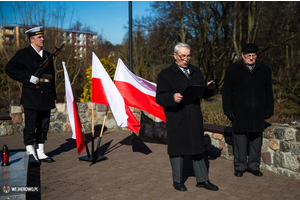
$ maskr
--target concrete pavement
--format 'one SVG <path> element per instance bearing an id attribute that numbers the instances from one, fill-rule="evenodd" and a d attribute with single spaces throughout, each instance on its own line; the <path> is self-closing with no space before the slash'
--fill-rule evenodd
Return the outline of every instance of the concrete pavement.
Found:
<path id="1" fill-rule="evenodd" d="M 234 200 L 243 199 L 270 199 L 274 200 L 295 199 L 300 199 L 300 181 L 278 175 L 262 170 L 264 177 L 256 177 L 249 173 L 245 173 L 243 177 L 239 178 L 234 176 L 233 162 L 219 157 L 209 160 L 209 175 L 210 181 L 219 187 L 219 191 L 209 191 L 205 189 L 195 187 L 196 180 L 193 174 L 192 166 L 189 157 L 185 161 L 185 167 L 184 174 L 188 191 L 184 192 L 176 191 L 172 185 L 171 170 L 166 145 L 150 139 L 136 136 L 129 133 L 117 130 L 108 130 L 102 135 L 100 153 L 108 158 L 107 159 L 93 164 L 91 162 L 79 161 L 79 157 L 87 155 L 85 150 L 78 156 L 76 146 L 75 140 L 71 139 L 71 133 L 51 134 L 48 135 L 48 140 L 45 145 L 46 154 L 54 158 L 55 163 L 44 163 L 39 167 L 31 167 L 29 173 L 28 182 L 28 186 L 39 186 L 40 193 L 28 193 L 27 199 L 40 199 L 47 200 L 60 199 L 64 200 L 68 199 L 73 200 L 93 199 L 104 200 L 162 200 L 225 199 Z M 0 146 L 6 143 L 10 150 L 19 150 L 26 151 L 22 141 L 22 135 L 12 136 L 0 137 Z M 89 148 L 91 148 L 91 133 L 86 133 L 86 138 L 89 143 Z M 97 139 L 95 139 L 93 144 L 97 145 Z"/>

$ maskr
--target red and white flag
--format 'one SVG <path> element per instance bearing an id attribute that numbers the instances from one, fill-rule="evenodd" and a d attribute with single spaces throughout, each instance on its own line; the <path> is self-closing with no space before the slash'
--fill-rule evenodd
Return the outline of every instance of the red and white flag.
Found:
<path id="1" fill-rule="evenodd" d="M 118 126 L 127 128 L 137 134 L 141 126 L 133 114 L 130 109 L 125 103 L 123 98 L 113 82 L 107 73 L 105 69 L 98 58 L 93 51 L 92 62 L 92 102 L 100 104 L 109 105 L 111 109 L 116 121 Z"/>
<path id="2" fill-rule="evenodd" d="M 68 73 L 65 66 L 65 62 L 62 62 L 63 68 L 64 68 L 65 88 L 66 95 L 67 107 L 70 124 L 72 131 L 72 138 L 75 139 L 76 139 L 76 143 L 78 154 L 79 155 L 84 150 L 85 146 L 85 141 L 82 129 L 82 127 L 79 115 L 78 116 L 78 111 L 76 101 L 75 102 L 73 91 L 70 82 Z"/>
<path id="3" fill-rule="evenodd" d="M 133 74 L 125 65 L 120 58 L 119 58 L 114 78 L 114 82 L 119 91 L 123 97 L 125 101 L 126 105 L 137 108 L 141 110 L 145 111 L 166 122 L 166 120 L 163 107 L 156 103 L 156 84 L 141 78 Z"/>

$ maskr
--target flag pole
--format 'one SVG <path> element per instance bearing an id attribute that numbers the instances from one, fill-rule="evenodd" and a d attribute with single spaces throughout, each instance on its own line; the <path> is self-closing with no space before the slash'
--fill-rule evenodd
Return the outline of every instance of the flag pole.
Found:
<path id="1" fill-rule="evenodd" d="M 102 125 L 101 132 L 99 136 L 96 150 L 93 154 L 92 164 L 97 162 L 100 161 L 105 160 L 108 158 L 102 155 L 98 155 L 98 148 L 99 148 L 102 137 L 102 135 L 104 128 L 107 115 L 109 106 L 108 105 L 106 111 Z"/>
<path id="2" fill-rule="evenodd" d="M 87 156 L 80 157 L 77 159 L 84 161 L 90 161 L 90 163 L 93 159 L 93 157 L 91 157 L 88 147 L 88 146 L 84 133 L 82 132 L 85 144 L 85 147 L 87 152 Z M 93 128 L 94 126 L 94 122 L 93 113 L 94 103 L 92 103 L 92 126 Z M 92 155 L 93 155 L 93 141 L 94 135 L 93 130 L 94 130 L 92 127 L 92 153 L 91 151 Z"/>
<path id="3" fill-rule="evenodd" d="M 98 149 L 100 145 L 101 141 L 104 128 L 107 115 L 109 106 L 108 105 L 106 111 L 102 125 L 100 134 L 98 139 L 97 148 L 95 149 Z"/>
<path id="4" fill-rule="evenodd" d="M 106 160 L 107 158 L 107 157 L 99 155 L 98 154 L 97 156 L 98 152 L 94 152 L 94 103 L 92 103 L 92 153 L 91 151 L 92 157 L 91 156 L 89 152 L 88 145 L 86 141 L 85 136 L 84 138 L 87 154 L 87 156 L 79 157 L 79 160 L 93 162 L 91 163 L 95 163 L 99 161 Z M 104 125 L 108 110 L 108 106 L 107 109 L 104 120 L 101 132 L 101 135 L 99 136 L 98 145 L 99 147 L 102 134 Z M 95 150 L 98 150 L 98 146 L 97 149 Z"/>
<path id="5" fill-rule="evenodd" d="M 91 160 L 91 157 L 89 152 L 88 145 L 85 138 L 84 133 L 82 133 L 84 137 L 85 146 L 87 154 L 88 159 Z"/>
<path id="6" fill-rule="evenodd" d="M 94 103 L 92 103 L 92 155 L 94 152 Z"/>
<path id="7" fill-rule="evenodd" d="M 87 156 L 80 157 L 77 159 L 84 161 L 90 161 L 91 162 L 93 158 L 91 156 L 88 148 L 88 144 L 87 144 L 85 136 L 83 132 L 82 131 L 84 141 L 87 154 Z"/>

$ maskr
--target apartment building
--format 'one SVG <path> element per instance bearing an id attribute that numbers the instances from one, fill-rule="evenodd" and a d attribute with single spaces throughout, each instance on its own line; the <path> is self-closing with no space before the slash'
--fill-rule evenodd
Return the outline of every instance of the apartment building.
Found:
<path id="1" fill-rule="evenodd" d="M 0 29 L 0 50 L 1 50 L 5 47 L 14 47 L 18 48 L 22 45 L 20 43 L 26 40 L 27 38 L 25 31 L 31 27 L 21 26 L 1 26 Z"/>
<path id="2" fill-rule="evenodd" d="M 82 31 L 65 29 L 63 30 L 62 30 L 65 43 L 67 44 L 65 45 L 73 45 L 74 47 L 74 59 L 78 60 L 86 58 L 86 54 L 89 53 L 91 53 L 90 50 L 95 50 L 96 46 L 97 48 L 98 41 L 98 37 L 97 32 Z"/>
<path id="3" fill-rule="evenodd" d="M 63 38 L 63 40 L 66 44 L 66 46 L 69 45 L 73 47 L 73 57 L 75 61 L 78 61 L 86 58 L 87 54 L 96 49 L 98 44 L 98 37 L 97 32 L 83 31 L 64 29 L 58 29 L 51 27 L 45 27 L 45 34 L 47 34 L 47 30 L 50 31 L 54 29 L 60 31 Z M 0 26 L 0 51 L 2 51 L 4 47 L 13 47 L 20 48 L 23 46 L 22 42 L 27 43 L 28 41 L 27 35 L 24 32 L 34 26 L 22 26 Z"/>

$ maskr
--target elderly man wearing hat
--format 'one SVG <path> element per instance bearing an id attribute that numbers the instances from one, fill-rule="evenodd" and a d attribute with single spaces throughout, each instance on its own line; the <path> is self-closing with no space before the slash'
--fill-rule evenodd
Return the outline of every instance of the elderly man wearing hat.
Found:
<path id="1" fill-rule="evenodd" d="M 253 43 L 249 43 L 242 46 L 242 59 L 226 68 L 223 88 L 222 93 L 223 106 L 224 114 L 232 121 L 233 135 L 234 168 L 235 170 L 234 175 L 238 177 L 242 177 L 244 172 L 248 171 L 249 172 L 256 176 L 263 176 L 262 172 L 259 170 L 261 154 L 262 138 L 262 133 L 265 127 L 265 120 L 273 115 L 274 103 L 273 98 L 272 83 L 271 68 L 257 61 L 257 53 L 259 49 L 257 45 Z"/>
<path id="2" fill-rule="evenodd" d="M 49 128 L 50 116 L 50 112 L 52 108 L 55 108 L 55 101 L 56 97 L 53 62 L 51 61 L 50 63 L 44 71 L 41 78 L 35 77 L 34 74 L 38 70 L 39 66 L 50 54 L 50 53 L 43 50 L 44 44 L 44 27 L 41 26 L 30 29 L 25 32 L 29 37 L 30 45 L 27 47 L 18 51 L 7 64 L 5 70 L 8 75 L 13 79 L 22 83 L 22 90 L 21 103 L 24 108 L 25 120 L 25 127 L 23 131 L 23 141 L 26 147 L 27 154 L 32 154 L 36 160 L 35 164 L 40 164 L 40 161 L 50 163 L 55 161 L 51 158 L 44 154 L 44 144 L 47 139 L 47 133 Z"/>

